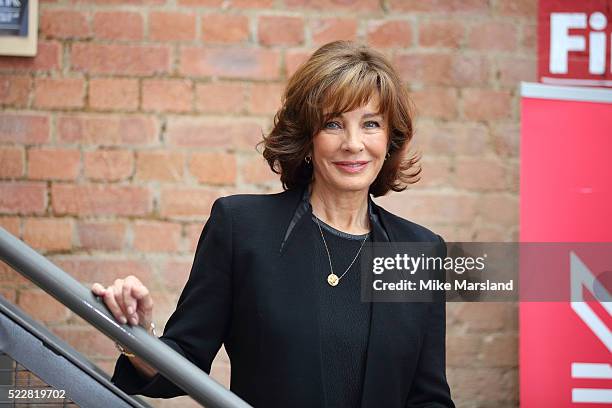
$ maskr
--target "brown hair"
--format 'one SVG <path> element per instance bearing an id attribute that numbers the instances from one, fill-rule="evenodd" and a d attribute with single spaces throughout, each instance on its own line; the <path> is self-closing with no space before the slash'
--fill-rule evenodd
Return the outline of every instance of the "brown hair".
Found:
<path id="1" fill-rule="evenodd" d="M 390 155 L 368 190 L 375 197 L 385 195 L 389 190 L 402 191 L 409 185 L 418 181 L 421 169 L 418 165 L 419 155 L 405 159 L 408 144 L 413 136 L 412 109 L 407 93 L 397 73 L 382 54 L 366 46 L 347 41 L 334 41 L 324 45 L 314 52 L 310 58 L 298 68 L 289 80 L 282 97 L 282 105 L 275 115 L 273 130 L 259 143 L 264 145 L 263 155 L 273 172 L 280 174 L 283 188 L 288 189 L 309 184 L 313 176 L 312 166 L 303 160 L 311 149 L 313 138 L 330 118 L 365 105 L 374 93 L 378 92 L 380 100 L 379 112 L 387 118 L 389 139 L 388 151 Z"/>

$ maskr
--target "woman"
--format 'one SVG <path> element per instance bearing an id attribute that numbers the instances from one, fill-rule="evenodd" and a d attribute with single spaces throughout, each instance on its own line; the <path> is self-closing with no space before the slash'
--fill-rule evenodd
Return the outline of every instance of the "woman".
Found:
<path id="1" fill-rule="evenodd" d="M 369 195 L 382 196 L 390 190 L 401 191 L 417 179 L 416 160 L 403 157 L 413 133 L 407 95 L 396 72 L 379 52 L 345 41 L 338 41 L 321 46 L 290 78 L 271 132 L 263 141 L 263 154 L 273 171 L 279 174 L 285 191 L 274 194 L 240 194 L 216 199 L 199 240 L 190 276 L 161 339 L 209 374 L 211 363 L 223 342 L 231 361 L 231 390 L 255 407 L 454 407 L 445 375 L 445 303 L 361 302 L 359 259 L 365 242 L 443 242 L 442 238 L 425 228 L 394 215 L 375 204 Z M 106 288 L 95 283 L 92 290 L 103 299 L 119 322 L 150 327 L 153 302 L 146 287 L 131 275 Z M 112 381 L 130 393 L 158 397 L 173 397 L 185 393 L 141 360 L 124 354 L 118 359 Z"/>

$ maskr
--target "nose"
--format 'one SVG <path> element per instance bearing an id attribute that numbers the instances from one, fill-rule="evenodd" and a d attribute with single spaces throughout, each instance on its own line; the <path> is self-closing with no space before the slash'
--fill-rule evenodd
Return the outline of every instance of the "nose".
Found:
<path id="1" fill-rule="evenodd" d="M 345 135 L 342 146 L 343 150 L 353 153 L 359 152 L 364 149 L 363 137 L 361 130 L 357 127 L 358 128 L 351 127 L 347 127 L 347 131 L 343 133 Z"/>

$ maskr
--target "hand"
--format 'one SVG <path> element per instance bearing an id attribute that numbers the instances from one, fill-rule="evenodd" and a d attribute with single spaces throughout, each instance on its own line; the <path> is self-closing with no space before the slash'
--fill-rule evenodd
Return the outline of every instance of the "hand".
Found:
<path id="1" fill-rule="evenodd" d="M 116 279 L 113 285 L 106 288 L 99 283 L 92 284 L 92 292 L 96 295 L 102 297 L 105 303 L 117 321 L 123 324 L 140 325 L 148 330 L 151 325 L 153 310 L 153 301 L 147 288 L 134 276 L 130 275 L 123 279 Z"/>

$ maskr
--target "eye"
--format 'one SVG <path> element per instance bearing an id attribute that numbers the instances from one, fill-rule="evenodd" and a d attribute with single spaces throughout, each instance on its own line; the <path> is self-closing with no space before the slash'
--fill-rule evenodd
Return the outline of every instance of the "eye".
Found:
<path id="1" fill-rule="evenodd" d="M 373 124 L 377 126 L 375 127 L 380 127 L 380 124 L 376 121 L 369 121 L 365 122 L 367 126 L 367 124 Z"/>
<path id="2" fill-rule="evenodd" d="M 339 123 L 336 121 L 329 121 L 331 122 L 327 122 L 324 126 L 326 128 L 328 128 L 328 125 L 332 125 L 334 124 L 339 126 Z M 330 129 L 336 129 L 335 127 L 331 127 Z"/>

